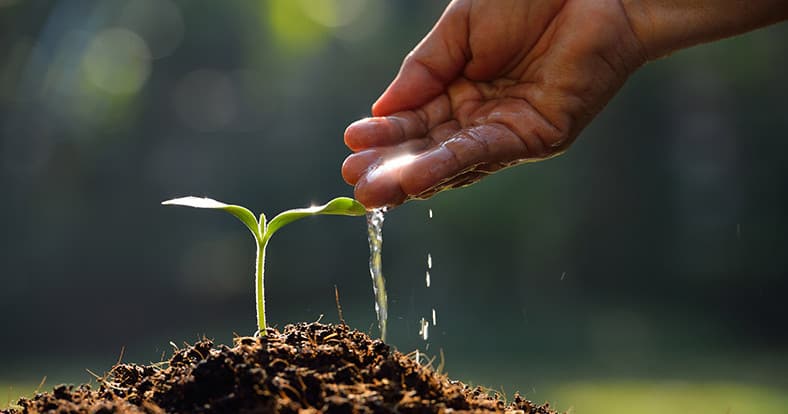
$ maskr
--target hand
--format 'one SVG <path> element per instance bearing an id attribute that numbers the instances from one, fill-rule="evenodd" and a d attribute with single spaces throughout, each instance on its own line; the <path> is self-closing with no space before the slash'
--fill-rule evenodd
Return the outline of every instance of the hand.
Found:
<path id="1" fill-rule="evenodd" d="M 372 107 L 373 117 L 354 122 L 345 132 L 345 143 L 354 153 L 345 160 L 342 170 L 344 179 L 355 188 L 355 197 L 369 208 L 396 205 L 413 198 L 427 198 L 442 190 L 468 185 L 500 169 L 526 162 L 545 159 L 562 153 L 623 84 L 630 74 L 646 61 L 646 53 L 635 34 L 621 0 L 456 0 L 451 3 L 430 33 L 405 59 L 397 77 Z"/>

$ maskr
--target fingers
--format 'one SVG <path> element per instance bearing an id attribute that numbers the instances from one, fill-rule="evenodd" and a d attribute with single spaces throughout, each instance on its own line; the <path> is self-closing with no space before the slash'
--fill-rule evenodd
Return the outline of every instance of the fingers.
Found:
<path id="1" fill-rule="evenodd" d="M 411 196 L 415 196 L 425 192 L 483 164 L 506 163 L 526 158 L 528 154 L 527 148 L 521 139 L 510 130 L 502 125 L 496 124 L 488 124 L 465 129 L 456 134 L 436 148 L 418 157 L 406 168 L 401 171 L 400 182 L 404 192 Z"/>
<path id="2" fill-rule="evenodd" d="M 396 164 L 402 161 L 401 157 L 421 153 L 433 142 L 430 138 L 422 138 L 420 139 L 410 139 L 398 145 L 383 147 L 376 147 L 357 152 L 347 157 L 344 162 L 342 168 L 342 174 L 345 181 L 351 185 L 356 185 L 363 175 L 369 173 L 372 169 L 383 166 L 384 162 L 389 162 L 384 168 L 380 168 L 379 171 L 386 171 Z M 390 162 L 395 159 L 394 163 Z"/>
<path id="3" fill-rule="evenodd" d="M 435 127 L 447 121 L 451 116 L 451 103 L 447 95 L 440 95 L 418 109 L 400 112 L 384 117 L 376 117 L 366 118 L 355 122 L 346 129 L 344 136 L 345 143 L 352 151 L 359 151 L 375 147 L 386 147 L 400 144 L 408 140 L 424 138 Z"/>
<path id="4" fill-rule="evenodd" d="M 347 157 L 343 163 L 341 170 L 343 178 L 349 185 L 354 185 L 358 182 L 362 175 L 368 171 L 371 166 L 377 163 L 381 157 L 381 151 L 373 149 L 355 153 Z"/>
<path id="5" fill-rule="evenodd" d="M 362 176 L 355 187 L 354 194 L 355 199 L 362 203 L 367 209 L 396 206 L 406 202 L 407 196 L 399 184 L 398 177 L 399 171 L 392 171 L 392 174 L 381 175 L 375 179 L 374 185 L 370 185 L 367 176 Z"/>
<path id="6" fill-rule="evenodd" d="M 469 55 L 467 17 L 468 6 L 466 1 L 454 1 L 449 6 L 431 31 L 414 49 L 405 59 L 396 78 L 373 105 L 372 112 L 374 116 L 384 116 L 423 105 L 445 91 L 446 86 L 463 71 Z"/>
<path id="7" fill-rule="evenodd" d="M 424 137 L 429 128 L 417 114 L 411 110 L 386 117 L 366 118 L 355 122 L 346 129 L 344 137 L 346 145 L 353 151 L 358 151 L 372 147 L 383 147 L 396 145 L 410 139 Z"/>
<path id="8" fill-rule="evenodd" d="M 507 165 L 529 157 L 527 147 L 511 130 L 500 124 L 490 124 L 469 128 L 458 132 L 439 145 L 431 147 L 406 159 L 397 161 L 390 166 L 385 162 L 369 165 L 369 170 L 351 178 L 356 178 L 355 197 L 369 208 L 398 205 L 410 198 L 420 198 L 438 191 L 447 186 L 451 187 L 468 184 L 484 176 L 491 165 Z M 346 164 L 358 165 L 363 163 L 361 157 L 368 156 L 357 153 L 347 159 Z M 477 172 L 475 167 L 484 167 Z M 359 156 L 358 160 L 350 159 Z"/>
<path id="9" fill-rule="evenodd" d="M 398 205 L 406 201 L 407 195 L 402 189 L 399 180 L 403 169 L 407 168 L 409 163 L 427 148 L 433 141 L 428 138 L 417 140 L 410 140 L 397 146 L 385 148 L 376 148 L 356 153 L 348 157 L 343 165 L 343 176 L 348 183 L 356 186 L 355 197 L 369 208 Z"/>

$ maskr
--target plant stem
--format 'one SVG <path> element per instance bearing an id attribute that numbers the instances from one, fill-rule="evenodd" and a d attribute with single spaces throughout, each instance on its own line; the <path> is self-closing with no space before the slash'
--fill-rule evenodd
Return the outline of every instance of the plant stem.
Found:
<path id="1" fill-rule="evenodd" d="M 267 240 L 262 241 L 258 241 L 257 246 L 255 278 L 256 294 L 256 310 L 257 314 L 258 336 L 266 336 L 265 308 L 264 285 L 264 276 L 265 254 Z"/>

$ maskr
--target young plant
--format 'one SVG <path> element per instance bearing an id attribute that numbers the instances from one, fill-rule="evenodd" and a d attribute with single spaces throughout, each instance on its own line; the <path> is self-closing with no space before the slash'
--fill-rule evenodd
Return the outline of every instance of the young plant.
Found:
<path id="1" fill-rule="evenodd" d="M 229 205 L 213 199 L 188 196 L 188 197 L 176 198 L 162 202 L 163 205 L 173 205 L 221 210 L 228 212 L 240 220 L 251 232 L 257 245 L 255 277 L 258 335 L 265 336 L 266 332 L 264 286 L 264 274 L 265 250 L 268 242 L 274 233 L 287 224 L 302 218 L 315 215 L 331 215 L 362 216 L 366 214 L 366 209 L 362 204 L 352 198 L 338 197 L 323 205 L 306 208 L 288 210 L 280 213 L 267 223 L 265 215 L 261 213 L 258 220 L 252 212 L 244 207 L 236 205 Z"/>

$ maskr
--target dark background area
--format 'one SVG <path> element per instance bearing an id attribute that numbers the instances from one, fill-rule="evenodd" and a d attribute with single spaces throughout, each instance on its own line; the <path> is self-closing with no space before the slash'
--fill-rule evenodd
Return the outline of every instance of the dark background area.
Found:
<path id="1" fill-rule="evenodd" d="M 170 345 L 207 335 L 225 343 L 254 331 L 253 243 L 244 227 L 219 213 L 159 206 L 160 201 L 182 195 L 202 195 L 272 214 L 353 193 L 339 175 L 347 151 L 342 142 L 344 127 L 361 116 L 394 76 L 403 56 L 420 40 L 443 10 L 444 2 L 300 1 L 232 2 L 143 1 L 63 2 L 4 0 L 0 7 L 0 384 L 88 380 L 84 367 L 103 373 L 126 347 L 126 361 L 157 361 Z M 390 296 L 390 342 L 405 353 L 417 348 L 435 357 L 443 349 L 449 374 L 467 381 L 524 392 L 541 401 L 568 382 L 636 379 L 749 384 L 785 390 L 788 369 L 788 274 L 788 80 L 788 26 L 783 24 L 717 43 L 693 48 L 639 70 L 564 157 L 506 170 L 468 189 L 444 193 L 427 202 L 411 202 L 386 214 L 383 263 Z M 305 320 L 338 321 L 333 288 L 337 285 L 348 324 L 376 335 L 365 223 L 359 218 L 322 217 L 304 220 L 277 234 L 269 246 L 266 283 L 269 322 L 278 325 Z M 438 317 L 427 342 L 418 335 L 420 318 L 429 318 L 434 308 Z M 432 286 L 425 287 L 426 254 L 433 255 Z"/>

